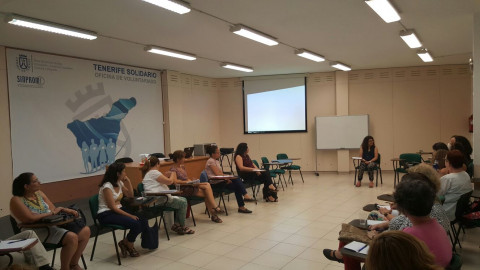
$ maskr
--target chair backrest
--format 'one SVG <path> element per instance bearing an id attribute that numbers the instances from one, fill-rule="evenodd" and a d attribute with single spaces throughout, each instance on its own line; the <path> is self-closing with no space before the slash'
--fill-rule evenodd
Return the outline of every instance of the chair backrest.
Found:
<path id="1" fill-rule="evenodd" d="M 21 230 L 18 226 L 17 222 L 16 221 L 13 217 L 13 216 L 10 215 L 9 218 L 10 216 L 10 221 L 12 229 L 15 235 L 16 234 L 17 234 L 21 232 Z"/>
<path id="2" fill-rule="evenodd" d="M 455 214 L 455 217 L 458 219 L 462 218 L 463 215 L 467 212 L 469 205 L 471 195 L 473 191 L 471 191 L 461 195 L 461 196 L 457 202 Z"/>
<path id="3" fill-rule="evenodd" d="M 90 197 L 89 202 L 89 206 L 91 214 L 95 224 L 97 224 L 97 214 L 99 206 L 99 201 L 98 196 L 100 195 L 96 194 L 94 196 Z"/>
<path id="4" fill-rule="evenodd" d="M 466 171 L 469 175 L 472 179 L 474 175 L 474 167 L 473 160 L 467 165 L 467 169 Z"/>
<path id="5" fill-rule="evenodd" d="M 270 162 L 269 161 L 267 157 L 261 157 L 262 162 L 263 164 L 263 168 L 267 170 L 269 170 L 270 165 L 265 164 Z"/>
<path id="6" fill-rule="evenodd" d="M 381 155 L 382 154 L 378 153 L 378 157 L 376 162 L 378 167 L 382 166 L 381 165 Z"/>
<path id="7" fill-rule="evenodd" d="M 284 159 L 288 159 L 288 158 L 287 154 L 283 153 L 279 153 L 278 155 L 277 153 L 277 160 Z"/>
<path id="8" fill-rule="evenodd" d="M 450 264 L 445 267 L 445 270 L 460 270 L 463 264 L 462 259 L 460 255 L 456 253 L 453 253 L 452 256 L 452 260 L 451 258 Z"/>
<path id="9" fill-rule="evenodd" d="M 162 153 L 154 153 L 150 154 L 150 156 L 154 156 L 158 158 L 165 158 L 166 156 Z"/>
<path id="10" fill-rule="evenodd" d="M 115 161 L 115 162 L 128 163 L 134 162 L 133 161 L 133 159 L 129 157 L 123 157 L 125 158 L 120 158 L 116 160 Z"/>
<path id="11" fill-rule="evenodd" d="M 260 167 L 257 161 L 256 160 L 252 160 L 253 164 L 254 163 L 259 169 Z"/>
<path id="12" fill-rule="evenodd" d="M 144 191 L 144 187 L 143 183 L 140 182 L 137 186 L 137 190 L 139 194 Z"/>
<path id="13" fill-rule="evenodd" d="M 203 170 L 200 175 L 200 182 L 208 182 L 208 176 L 206 171 L 204 170 Z"/>
<path id="14" fill-rule="evenodd" d="M 400 154 L 399 158 L 405 160 L 400 163 L 400 165 L 405 168 L 407 168 L 421 163 L 422 161 L 421 155 L 420 154 L 410 153 L 402 153 L 404 154 Z"/>

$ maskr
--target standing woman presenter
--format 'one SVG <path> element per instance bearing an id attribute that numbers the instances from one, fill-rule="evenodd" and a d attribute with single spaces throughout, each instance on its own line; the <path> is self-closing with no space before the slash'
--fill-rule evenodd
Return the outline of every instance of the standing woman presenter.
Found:
<path id="1" fill-rule="evenodd" d="M 363 140 L 360 149 L 360 155 L 362 159 L 359 167 L 358 180 L 356 184 L 357 188 L 361 186 L 361 182 L 363 178 L 364 171 L 367 170 L 368 172 L 370 182 L 369 184 L 369 188 L 373 188 L 374 184 L 373 183 L 373 170 L 377 167 L 378 153 L 378 149 L 375 145 L 374 138 L 371 136 L 366 136 Z"/>

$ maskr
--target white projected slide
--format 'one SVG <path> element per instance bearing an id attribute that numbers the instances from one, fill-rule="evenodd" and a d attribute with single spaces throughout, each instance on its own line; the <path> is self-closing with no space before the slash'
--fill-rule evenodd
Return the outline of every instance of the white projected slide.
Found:
<path id="1" fill-rule="evenodd" d="M 306 114 L 305 101 L 305 85 L 286 88 L 262 92 L 247 94 L 246 99 L 246 133 L 294 131 L 305 131 L 306 127 L 305 114 Z"/>

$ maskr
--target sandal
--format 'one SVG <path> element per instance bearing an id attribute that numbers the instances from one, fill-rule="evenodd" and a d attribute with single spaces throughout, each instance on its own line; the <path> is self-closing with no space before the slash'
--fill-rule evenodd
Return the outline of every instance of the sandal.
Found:
<path id="1" fill-rule="evenodd" d="M 211 220 L 216 223 L 221 223 L 223 222 L 217 215 L 213 214 L 211 216 Z"/>
<path id="2" fill-rule="evenodd" d="M 125 243 L 124 244 L 124 240 L 122 240 L 118 242 L 118 247 L 120 248 L 122 257 L 125 258 L 127 257 L 127 251 L 128 249 Z"/>
<path id="3" fill-rule="evenodd" d="M 130 249 L 128 249 L 128 251 L 131 257 L 139 257 L 140 255 L 137 250 L 133 247 Z"/>
<path id="4" fill-rule="evenodd" d="M 273 197 L 274 196 L 270 196 L 266 198 L 266 202 L 278 202 L 278 199 Z"/>
<path id="5" fill-rule="evenodd" d="M 183 230 L 182 226 L 181 226 L 178 224 L 173 224 L 171 228 L 171 230 L 175 232 L 180 235 L 181 235 L 185 234 Z"/>
<path id="6" fill-rule="evenodd" d="M 324 256 L 328 259 L 332 261 L 336 261 L 340 263 L 344 263 L 343 258 L 342 259 L 338 259 L 335 255 L 335 250 L 328 249 L 324 249 L 323 252 Z"/>
<path id="7" fill-rule="evenodd" d="M 73 264 L 75 265 L 71 265 L 69 266 L 71 270 L 79 270 L 77 269 L 84 270 L 82 268 L 77 265 L 79 264 Z"/>
<path id="8" fill-rule="evenodd" d="M 194 234 L 195 232 L 195 231 L 190 229 L 189 227 L 185 226 L 184 225 L 183 230 L 184 234 Z"/>
<path id="9" fill-rule="evenodd" d="M 244 202 L 256 202 L 256 199 L 252 198 L 244 198 L 244 200 L 243 198 Z"/>
<path id="10" fill-rule="evenodd" d="M 222 213 L 226 212 L 219 207 L 215 207 L 217 208 L 212 208 L 212 211 L 216 213 Z"/>

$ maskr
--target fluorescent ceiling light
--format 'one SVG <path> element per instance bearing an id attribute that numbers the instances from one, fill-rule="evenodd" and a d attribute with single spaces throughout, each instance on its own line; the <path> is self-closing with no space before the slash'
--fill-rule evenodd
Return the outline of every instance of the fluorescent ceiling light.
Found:
<path id="1" fill-rule="evenodd" d="M 6 16 L 5 21 L 11 24 L 28 28 L 45 31 L 74 37 L 91 40 L 98 38 L 95 32 L 94 32 L 77 28 L 50 22 L 36 19 L 23 16 L 15 14 L 11 14 Z"/>
<path id="2" fill-rule="evenodd" d="M 410 48 L 418 48 L 422 46 L 422 45 L 420 41 L 416 35 L 413 30 L 409 29 L 410 30 L 404 30 L 400 31 L 400 36 L 404 41 Z"/>
<path id="3" fill-rule="evenodd" d="M 240 24 L 239 24 L 232 26 L 230 29 L 231 32 L 264 44 L 270 46 L 277 45 L 279 44 L 276 40 L 275 38 L 245 26 Z"/>
<path id="4" fill-rule="evenodd" d="M 325 58 L 322 56 L 306 50 L 304 49 L 299 49 L 295 51 L 295 54 L 299 56 L 316 62 L 320 62 L 325 61 Z"/>
<path id="5" fill-rule="evenodd" d="M 423 48 L 424 49 L 421 49 L 417 51 L 417 55 L 425 62 L 432 62 L 433 60 L 432 56 L 430 54 L 427 49 Z"/>
<path id="6" fill-rule="evenodd" d="M 241 71 L 246 72 L 253 72 L 253 68 L 230 63 L 221 63 L 220 65 L 225 68 Z"/>
<path id="7" fill-rule="evenodd" d="M 386 23 L 388 23 L 401 20 L 400 19 L 400 17 L 398 13 L 388 0 L 365 0 L 365 1 Z"/>
<path id="8" fill-rule="evenodd" d="M 186 60 L 195 60 L 196 58 L 196 56 L 195 55 L 183 52 L 170 49 L 153 46 L 149 46 L 145 47 L 145 50 L 149 52 L 167 56 L 174 57 Z"/>
<path id="9" fill-rule="evenodd" d="M 331 66 L 338 69 L 345 71 L 350 71 L 351 69 L 350 67 L 342 63 L 338 62 L 330 62 L 330 66 Z"/>
<path id="10" fill-rule="evenodd" d="M 183 14 L 187 13 L 191 11 L 190 4 L 186 2 L 178 0 L 142 0 L 144 1 L 152 4 L 166 9 L 175 12 L 179 14 Z"/>

